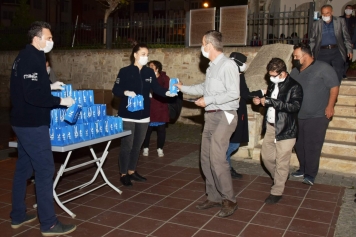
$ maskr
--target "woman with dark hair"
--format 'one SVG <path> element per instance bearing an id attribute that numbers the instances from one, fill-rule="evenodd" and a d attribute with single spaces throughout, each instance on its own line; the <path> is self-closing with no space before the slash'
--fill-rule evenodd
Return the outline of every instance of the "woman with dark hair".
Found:
<path id="1" fill-rule="evenodd" d="M 153 92 L 151 100 L 150 117 L 150 121 L 149 125 L 143 145 L 143 156 L 148 156 L 149 152 L 149 148 L 150 138 L 153 129 L 157 129 L 157 152 L 159 157 L 164 157 L 163 148 L 165 142 L 166 132 L 166 122 L 169 122 L 169 113 L 167 101 L 167 98 L 158 95 Z M 168 89 L 169 87 L 169 82 L 170 78 L 166 74 L 166 73 L 162 71 L 162 64 L 158 61 L 151 61 L 148 63 L 149 67 L 153 69 L 157 78 L 158 82 L 163 88 Z"/>
<path id="2" fill-rule="evenodd" d="M 131 135 L 121 138 L 121 147 L 119 157 L 119 164 L 121 176 L 120 180 L 124 186 L 132 186 L 131 180 L 142 182 L 146 181 L 146 179 L 137 173 L 136 168 L 141 147 L 145 137 L 150 119 L 150 100 L 149 95 L 151 90 L 155 93 L 163 97 L 168 96 L 176 96 L 171 94 L 164 88 L 160 86 L 153 70 L 146 66 L 148 59 L 148 48 L 146 44 L 139 43 L 134 46 L 131 56 L 132 64 L 126 67 L 120 69 L 112 91 L 114 95 L 121 98 L 121 101 L 118 110 L 118 116 L 122 117 L 124 130 L 131 130 Z M 128 97 L 134 97 L 138 94 L 142 95 L 144 99 L 144 109 L 139 111 L 131 112 L 127 110 L 128 102 Z"/>

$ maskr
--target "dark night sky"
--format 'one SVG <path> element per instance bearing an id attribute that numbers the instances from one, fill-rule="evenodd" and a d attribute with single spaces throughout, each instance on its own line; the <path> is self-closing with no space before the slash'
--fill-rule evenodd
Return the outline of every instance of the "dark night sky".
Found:
<path id="1" fill-rule="evenodd" d="M 211 3 L 211 6 L 209 7 L 217 7 L 228 6 L 243 5 L 247 5 L 248 0 L 208 0 L 206 1 Z"/>

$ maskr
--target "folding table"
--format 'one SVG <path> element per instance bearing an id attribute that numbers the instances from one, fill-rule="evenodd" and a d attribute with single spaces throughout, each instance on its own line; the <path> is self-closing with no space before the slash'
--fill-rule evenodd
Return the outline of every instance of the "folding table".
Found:
<path id="1" fill-rule="evenodd" d="M 59 206 L 73 218 L 75 218 L 76 215 L 67 208 L 64 204 L 85 195 L 98 189 L 106 185 L 108 185 L 113 189 L 120 194 L 123 192 L 117 188 L 111 183 L 108 180 L 102 168 L 102 164 L 103 165 L 108 154 L 108 149 L 110 145 L 112 140 L 118 138 L 132 134 L 130 130 L 115 134 L 99 138 L 64 146 L 52 146 L 52 152 L 68 152 L 65 160 L 58 171 L 53 186 L 53 195 L 55 200 Z M 90 181 L 68 190 L 61 193 L 57 194 L 55 190 L 59 180 L 63 173 L 88 165 L 96 162 L 97 169 L 93 177 Z M 67 168 L 66 168 L 70 158 L 73 150 L 78 149 L 85 147 L 89 147 L 90 150 L 93 157 L 93 160 L 86 162 Z M 59 196 L 66 194 L 73 191 L 87 187 L 95 181 L 99 173 L 99 171 L 104 181 L 104 183 L 86 192 L 76 196 L 64 201 L 59 200 Z M 97 144 L 103 142 L 107 142 L 106 147 L 101 157 L 97 157 L 91 145 Z M 9 143 L 9 147 L 17 147 L 17 142 L 13 141 Z"/>

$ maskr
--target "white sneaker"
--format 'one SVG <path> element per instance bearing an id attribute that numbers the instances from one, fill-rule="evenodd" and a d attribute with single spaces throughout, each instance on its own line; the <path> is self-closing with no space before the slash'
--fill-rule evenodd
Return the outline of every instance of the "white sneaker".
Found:
<path id="1" fill-rule="evenodd" d="M 163 157 L 164 155 L 163 150 L 159 148 L 158 147 L 157 152 L 159 157 Z"/>
<path id="2" fill-rule="evenodd" d="M 148 156 L 149 154 L 149 148 L 143 148 L 143 156 Z"/>

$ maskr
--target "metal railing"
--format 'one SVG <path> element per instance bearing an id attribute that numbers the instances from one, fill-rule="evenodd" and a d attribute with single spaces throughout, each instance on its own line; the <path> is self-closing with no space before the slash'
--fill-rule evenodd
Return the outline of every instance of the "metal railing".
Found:
<path id="1" fill-rule="evenodd" d="M 52 32 L 55 43 L 55 48 L 59 49 L 102 48 L 132 48 L 136 42 L 143 42 L 147 44 L 151 47 L 185 47 L 186 25 L 186 18 L 159 18 L 135 20 L 121 19 L 113 20 L 109 18 L 107 24 L 101 23 L 89 23 L 79 22 L 77 26 L 73 25 L 52 25 Z M 314 9 L 308 9 L 310 10 L 300 11 L 296 9 L 288 11 L 278 12 L 270 12 L 262 11 L 258 13 L 248 14 L 247 25 L 248 30 L 247 45 L 256 46 L 275 43 L 285 43 L 294 44 L 301 41 L 308 42 L 308 33 L 313 19 L 312 17 Z M 0 50 L 17 50 L 22 49 L 27 42 L 26 36 L 27 29 L 9 27 L 7 28 L 0 28 Z M 217 11 L 216 22 L 216 29 L 219 29 L 219 14 Z M 253 39 L 253 33 L 257 33 L 257 38 Z M 281 35 L 286 37 L 280 37 Z"/>

